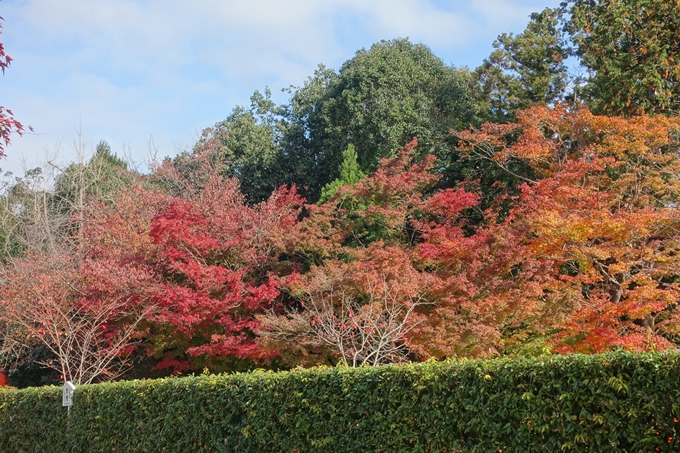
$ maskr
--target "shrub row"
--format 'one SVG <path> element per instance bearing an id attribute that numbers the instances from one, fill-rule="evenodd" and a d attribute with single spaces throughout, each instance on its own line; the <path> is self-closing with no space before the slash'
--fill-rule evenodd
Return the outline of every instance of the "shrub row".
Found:
<path id="1" fill-rule="evenodd" d="M 0 451 L 13 452 L 288 452 L 523 452 L 633 452 L 680 451 L 680 354 L 649 354 L 615 353 L 595 356 L 554 356 L 535 358 L 428 363 L 355 369 L 325 368 L 276 373 L 261 372 L 224 376 L 213 375 L 79 386 L 75 391 L 69 417 L 61 402 L 61 387 L 46 387 L 0 392 Z"/>

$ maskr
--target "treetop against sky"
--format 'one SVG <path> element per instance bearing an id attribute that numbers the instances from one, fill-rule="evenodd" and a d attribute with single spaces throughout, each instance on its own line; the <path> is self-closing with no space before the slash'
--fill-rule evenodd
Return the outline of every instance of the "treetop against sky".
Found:
<path id="1" fill-rule="evenodd" d="M 336 69 L 359 49 L 368 48 L 377 41 L 402 37 L 425 44 L 448 65 L 477 67 L 491 51 L 494 39 L 501 33 L 522 32 L 532 12 L 559 5 L 558 0 L 479 0 L 462 2 L 451 0 L 329 1 L 297 0 L 285 2 L 262 0 L 247 2 L 204 0 L 189 3 L 176 1 L 104 0 L 5 0 L 0 3 L 0 14 L 5 18 L 3 40 L 8 54 L 15 58 L 11 68 L 0 80 L 3 105 L 10 106 L 22 122 L 35 128 L 35 133 L 15 138 L 7 150 L 8 158 L 0 163 L 0 168 L 22 174 L 23 157 L 31 168 L 36 156 L 59 147 L 66 161 L 72 158 L 75 130 L 81 128 L 87 143 L 106 139 L 120 155 L 126 150 L 137 162 L 146 159 L 150 140 L 156 145 L 159 157 L 176 154 L 178 150 L 190 148 L 203 128 L 225 118 L 235 105 L 247 105 L 254 90 L 269 86 L 277 103 L 287 100 L 282 88 L 301 85 L 320 63 Z"/>

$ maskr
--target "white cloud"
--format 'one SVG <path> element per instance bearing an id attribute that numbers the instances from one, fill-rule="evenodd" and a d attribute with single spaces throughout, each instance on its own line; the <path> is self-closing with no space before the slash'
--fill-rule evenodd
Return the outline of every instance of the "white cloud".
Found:
<path id="1" fill-rule="evenodd" d="M 541 11 L 546 7 L 554 7 L 559 5 L 558 1 L 552 0 L 545 3 L 552 3 L 551 5 L 541 4 L 536 2 L 524 3 L 511 0 L 473 0 L 470 6 L 470 10 L 476 13 L 480 14 L 487 29 L 493 30 L 494 34 L 498 35 L 504 32 L 517 31 L 522 31 L 524 27 L 529 21 L 529 15 L 533 12 L 537 12 Z"/>
<path id="2" fill-rule="evenodd" d="M 474 0 L 467 3 L 452 1 L 458 8 L 443 9 L 426 0 L 339 0 L 322 2 L 315 0 L 253 0 L 249 1 L 197 0 L 190 2 L 175 0 L 152 0 L 144 2 L 128 0 L 29 0 L 18 11 L 43 42 L 63 42 L 69 54 L 62 54 L 65 64 L 71 64 L 74 59 L 97 61 L 114 71 L 143 74 L 149 71 L 176 71 L 196 64 L 219 68 L 228 80 L 249 80 L 265 72 L 276 80 L 295 79 L 321 62 L 331 65 L 351 56 L 354 50 L 342 48 L 343 34 L 360 32 L 367 47 L 373 41 L 406 36 L 435 48 L 453 50 L 473 45 L 480 35 L 489 34 L 489 24 L 493 24 L 492 37 L 503 31 L 503 25 L 513 26 L 526 22 L 526 17 L 534 8 L 519 5 L 509 0 Z M 338 17 L 350 17 L 353 23 L 350 31 L 336 25 Z"/>
<path id="3" fill-rule="evenodd" d="M 471 22 L 461 13 L 440 10 L 427 0 L 379 0 L 368 2 L 357 0 L 345 0 L 346 4 L 366 16 L 366 25 L 369 33 L 376 37 L 388 38 L 409 36 L 413 41 L 422 41 L 427 44 L 432 45 L 451 46 L 460 45 L 468 41 L 475 24 Z"/>

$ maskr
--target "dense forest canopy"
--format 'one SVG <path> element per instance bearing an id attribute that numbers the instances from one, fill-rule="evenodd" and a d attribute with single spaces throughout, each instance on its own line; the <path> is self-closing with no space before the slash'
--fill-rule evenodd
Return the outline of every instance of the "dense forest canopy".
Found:
<path id="1" fill-rule="evenodd" d="M 352 366 L 459 357 L 665 349 L 680 346 L 679 292 L 680 226 L 678 47 L 680 10 L 664 0 L 571 1 L 532 15 L 524 33 L 499 35 L 491 55 L 476 69 L 448 66 L 426 46 L 403 39 L 381 41 L 358 52 L 337 70 L 321 66 L 299 87 L 289 87 L 287 103 L 276 105 L 268 88 L 253 94 L 250 107 L 236 106 L 225 119 L 206 129 L 191 150 L 157 164 L 148 175 L 136 173 L 102 141 L 91 156 L 65 167 L 36 168 L 20 178 L 7 178 L 0 202 L 0 357 L 22 386 L 60 377 L 86 383 L 121 377 L 136 363 L 138 376 L 201 370 L 230 371 L 261 367 L 281 368 L 325 363 Z M 4 114 L 0 145 L 20 125 Z M 36 369 L 37 364 L 53 369 L 55 376 Z"/>

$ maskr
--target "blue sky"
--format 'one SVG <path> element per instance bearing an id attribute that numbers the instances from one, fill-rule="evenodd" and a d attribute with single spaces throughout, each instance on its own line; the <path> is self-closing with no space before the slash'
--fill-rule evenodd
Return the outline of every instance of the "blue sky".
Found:
<path id="1" fill-rule="evenodd" d="M 65 163 L 74 159 L 76 146 L 88 153 L 101 138 L 107 140 L 115 152 L 142 163 L 148 159 L 151 140 L 159 157 L 171 156 L 191 147 L 201 130 L 225 118 L 236 105 L 248 105 L 252 91 L 269 86 L 277 103 L 288 99 L 282 88 L 301 85 L 320 63 L 336 69 L 357 51 L 383 39 L 405 37 L 426 45 L 447 64 L 476 68 L 491 51 L 494 39 L 502 32 L 522 32 L 532 12 L 559 5 L 559 0 L 213 0 L 0 0 L 0 15 L 5 19 L 0 40 L 15 61 L 0 80 L 0 104 L 13 110 L 18 119 L 36 130 L 22 137 L 14 136 L 0 167 L 20 175 L 23 169 L 38 166 L 46 154 Z M 81 145 L 74 145 L 81 130 Z"/>

